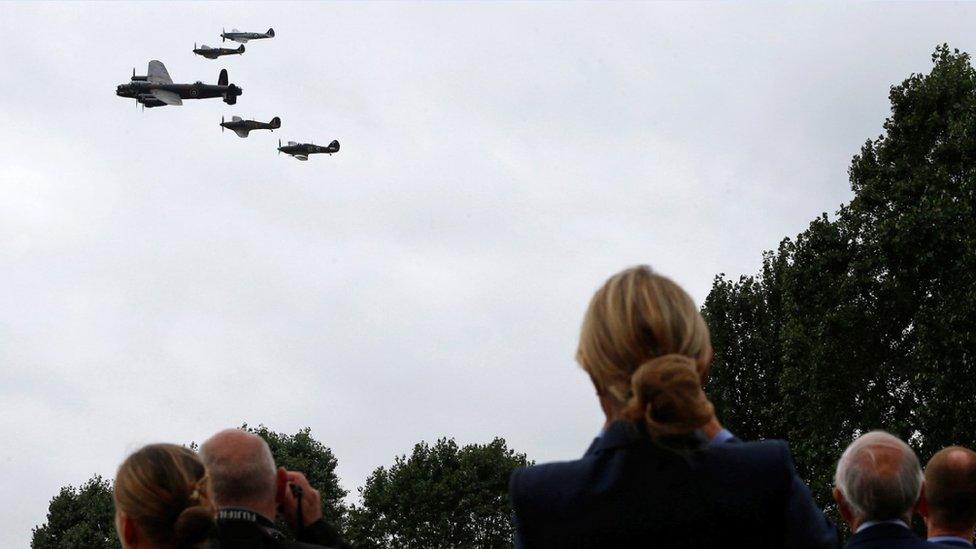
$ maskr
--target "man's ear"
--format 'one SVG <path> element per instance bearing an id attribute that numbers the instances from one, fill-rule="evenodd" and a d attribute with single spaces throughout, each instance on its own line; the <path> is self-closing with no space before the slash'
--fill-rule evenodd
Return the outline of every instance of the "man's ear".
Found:
<path id="1" fill-rule="evenodd" d="M 278 467 L 276 473 L 276 504 L 284 504 L 287 500 L 288 481 L 287 472 L 284 467 Z"/>
<path id="2" fill-rule="evenodd" d="M 833 498 L 837 504 L 842 517 L 846 523 L 850 525 L 854 518 L 853 514 L 845 500 L 842 492 L 837 487 L 833 487 L 832 494 Z"/>
<path id="3" fill-rule="evenodd" d="M 914 509 L 915 513 L 926 519 L 929 517 L 929 510 L 926 497 L 925 486 L 924 482 L 923 482 L 920 493 L 918 501 L 917 501 Z"/>

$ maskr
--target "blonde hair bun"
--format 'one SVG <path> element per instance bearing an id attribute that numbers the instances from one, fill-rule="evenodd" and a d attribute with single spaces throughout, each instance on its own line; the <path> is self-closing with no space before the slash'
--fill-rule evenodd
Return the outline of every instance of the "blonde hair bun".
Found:
<path id="1" fill-rule="evenodd" d="M 633 374 L 631 380 L 632 397 L 623 414 L 633 421 L 643 420 L 652 437 L 687 434 L 701 427 L 710 421 L 714 415 L 714 407 L 704 394 L 695 361 L 689 357 L 677 354 L 669 354 L 644 362 Z"/>

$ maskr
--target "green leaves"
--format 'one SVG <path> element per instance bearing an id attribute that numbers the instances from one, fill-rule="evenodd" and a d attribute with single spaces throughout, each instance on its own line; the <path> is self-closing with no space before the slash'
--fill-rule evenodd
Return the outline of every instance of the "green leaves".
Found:
<path id="1" fill-rule="evenodd" d="M 726 425 L 745 438 L 783 437 L 791 443 L 799 470 L 815 490 L 821 503 L 826 503 L 833 470 L 841 451 L 858 433 L 877 428 L 887 429 L 911 442 L 923 460 L 942 447 L 951 444 L 976 445 L 976 418 L 970 412 L 976 404 L 976 291 L 976 84 L 976 75 L 966 54 L 941 46 L 934 51 L 932 71 L 928 75 L 914 74 L 891 90 L 892 111 L 884 126 L 886 134 L 865 144 L 848 169 L 855 198 L 832 218 L 824 214 L 793 240 L 785 239 L 777 251 L 765 253 L 762 273 L 734 281 L 718 276 L 702 310 L 712 331 L 716 354 L 708 389 Z"/>
<path id="2" fill-rule="evenodd" d="M 507 448 L 504 439 L 497 438 L 487 445 L 471 444 L 459 448 L 453 439 L 444 438 L 432 446 L 424 442 L 417 444 L 410 456 L 399 456 L 389 468 L 380 467 L 374 471 L 360 491 L 362 504 L 351 509 L 348 534 L 354 546 L 366 548 L 433 548 L 466 547 L 483 548 L 510 547 L 512 543 L 511 510 L 507 496 L 508 479 L 513 470 L 528 463 L 525 456 Z"/>
<path id="3" fill-rule="evenodd" d="M 111 486 L 109 482 L 97 475 L 78 488 L 66 486 L 51 500 L 46 523 L 33 529 L 31 545 L 32 549 L 121 549 L 114 527 L 114 509 Z"/>

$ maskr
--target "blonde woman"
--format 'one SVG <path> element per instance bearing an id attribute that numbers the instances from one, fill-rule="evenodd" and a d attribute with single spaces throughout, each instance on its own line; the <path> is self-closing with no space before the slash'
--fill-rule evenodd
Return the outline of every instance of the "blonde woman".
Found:
<path id="1" fill-rule="evenodd" d="M 593 383 L 606 420 L 603 430 L 581 459 L 517 469 L 510 480 L 510 494 L 514 510 L 517 547 L 635 547 L 698 548 L 728 546 L 811 548 L 839 547 L 837 531 L 815 505 L 807 488 L 797 477 L 787 445 L 781 441 L 741 443 L 721 427 L 703 388 L 713 354 L 707 327 L 692 299 L 677 284 L 642 265 L 615 274 L 593 296 L 583 322 L 576 358 Z"/>
<path id="2" fill-rule="evenodd" d="M 124 549 L 201 549 L 214 532 L 216 511 L 210 496 L 210 484 L 204 465 L 193 451 L 174 444 L 150 444 L 130 455 L 119 467 L 114 484 L 114 497 L 118 535 Z"/>

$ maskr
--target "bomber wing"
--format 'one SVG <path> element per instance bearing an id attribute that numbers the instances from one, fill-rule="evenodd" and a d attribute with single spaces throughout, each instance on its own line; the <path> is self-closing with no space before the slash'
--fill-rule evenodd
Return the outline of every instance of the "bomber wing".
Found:
<path id="1" fill-rule="evenodd" d="M 174 92 L 157 89 L 151 91 L 153 96 L 167 105 L 176 106 L 182 105 L 182 100 L 180 96 Z"/>
<path id="2" fill-rule="evenodd" d="M 157 60 L 153 60 L 148 63 L 147 80 L 148 82 L 156 84 L 172 84 L 173 82 L 168 73 L 163 63 Z"/>

